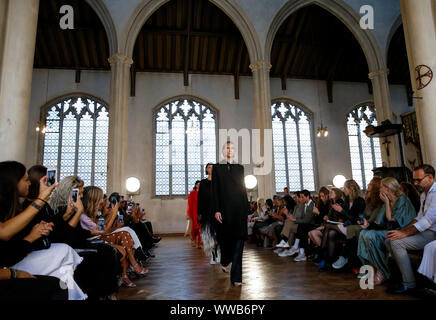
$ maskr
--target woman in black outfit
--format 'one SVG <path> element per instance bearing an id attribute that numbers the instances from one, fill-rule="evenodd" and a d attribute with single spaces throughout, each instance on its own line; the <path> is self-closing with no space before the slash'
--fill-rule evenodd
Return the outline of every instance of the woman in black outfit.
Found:
<path id="1" fill-rule="evenodd" d="M 53 243 L 64 243 L 69 245 L 78 251 L 79 255 L 85 258 L 75 271 L 75 280 L 86 294 L 90 300 L 101 298 L 116 299 L 116 293 L 118 290 L 118 281 L 117 277 L 121 272 L 121 267 L 116 249 L 109 245 L 102 243 L 92 243 L 86 239 L 92 236 L 90 232 L 81 228 L 78 219 L 83 211 L 83 206 L 79 195 L 77 203 L 72 203 L 76 212 L 66 221 L 64 220 L 66 208 L 58 208 L 58 214 L 55 214 L 53 210 L 47 202 L 39 213 L 27 227 L 23 231 L 29 230 L 36 224 L 42 220 L 54 223 L 54 227 L 48 238 Z M 28 171 L 29 179 L 31 183 L 28 197 L 23 204 L 26 205 L 36 198 L 39 191 L 39 181 L 47 172 L 47 168 L 40 165 L 32 166 Z M 77 183 L 82 184 L 77 179 Z"/>
<path id="2" fill-rule="evenodd" d="M 346 227 L 352 225 L 356 225 L 360 214 L 362 214 L 366 207 L 365 200 L 360 196 L 361 190 L 358 184 L 353 180 L 347 180 L 344 185 L 345 200 L 343 205 L 336 204 L 332 204 L 331 207 L 339 219 L 343 224 L 337 224 L 327 223 L 324 230 L 321 246 L 323 253 L 323 260 L 318 264 L 319 268 L 319 271 L 326 271 L 330 269 L 333 262 L 335 262 L 334 257 L 336 249 L 336 239 L 345 238 L 346 232 Z"/>
<path id="3" fill-rule="evenodd" d="M 203 242 L 203 248 L 207 255 L 211 256 L 210 264 L 216 264 L 220 262 L 220 254 L 216 236 L 216 220 L 212 211 L 212 178 L 213 164 L 208 162 L 205 169 L 207 177 L 206 179 L 201 180 L 199 190 L 197 203 L 198 219 L 201 226 L 201 238 Z"/>

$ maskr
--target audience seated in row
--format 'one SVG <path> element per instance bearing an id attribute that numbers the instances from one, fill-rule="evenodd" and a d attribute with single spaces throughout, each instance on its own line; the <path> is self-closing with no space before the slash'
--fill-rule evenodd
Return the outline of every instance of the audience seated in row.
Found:
<path id="1" fill-rule="evenodd" d="M 143 265 L 152 254 L 148 251 L 161 239 L 153 236 L 151 223 L 145 220 L 145 213 L 137 203 L 127 212 L 120 207 L 120 197 L 112 204 L 103 200 L 103 192 L 100 188 L 91 186 L 84 187 L 83 181 L 77 177 L 72 176 L 64 178 L 58 185 L 47 186 L 47 168 L 37 165 L 28 170 L 20 163 L 13 161 L 0 162 L 0 267 L 3 267 L 0 274 L 0 300 L 8 289 L 6 299 L 13 299 L 20 297 L 47 299 L 115 299 L 120 283 L 130 287 L 135 286 L 127 276 L 126 261 L 130 263 L 130 274 L 143 275 L 148 271 L 137 263 L 138 258 Z M 106 217 L 104 230 L 98 230 L 97 224 L 99 216 Z M 78 198 L 73 202 L 72 195 L 72 189 L 79 189 Z M 120 213 L 124 215 L 129 226 L 121 222 Z M 145 253 L 140 246 L 146 247 Z M 139 237 L 133 229 L 137 230 Z"/>

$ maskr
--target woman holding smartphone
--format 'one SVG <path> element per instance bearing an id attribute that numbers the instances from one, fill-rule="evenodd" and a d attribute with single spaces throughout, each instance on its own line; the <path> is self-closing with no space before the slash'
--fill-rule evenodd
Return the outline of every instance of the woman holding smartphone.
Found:
<path id="1" fill-rule="evenodd" d="M 118 210 L 120 203 L 118 202 L 112 207 L 112 211 L 108 216 L 108 218 L 105 223 L 105 227 L 104 231 L 100 231 L 97 222 L 98 218 L 97 213 L 103 202 L 103 190 L 98 187 L 93 186 L 89 186 L 84 189 L 83 203 L 85 211 L 80 220 L 82 228 L 90 231 L 94 235 L 100 235 L 104 240 L 112 245 L 120 252 L 122 256 L 120 260 L 122 265 L 122 274 L 121 279 L 124 285 L 130 288 L 137 286 L 127 277 L 128 266 L 131 271 L 138 275 L 145 275 L 148 271 L 148 270 L 140 266 L 134 257 L 135 253 L 134 242 L 128 231 L 122 231 L 114 232 L 113 226 L 114 222 L 117 217 Z"/>

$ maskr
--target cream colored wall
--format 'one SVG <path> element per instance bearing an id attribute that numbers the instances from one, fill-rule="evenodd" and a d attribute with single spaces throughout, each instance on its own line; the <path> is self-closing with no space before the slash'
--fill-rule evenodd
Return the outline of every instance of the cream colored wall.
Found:
<path id="1" fill-rule="evenodd" d="M 183 87 L 183 74 L 138 73 L 136 83 L 136 97 L 130 97 L 129 108 L 127 175 L 139 177 L 142 186 L 140 195 L 135 196 L 135 200 L 145 205 L 157 232 L 164 233 L 176 233 L 183 232 L 186 224 L 186 199 L 161 200 L 153 197 L 153 149 L 152 110 L 163 101 L 175 96 L 186 95 L 197 97 L 207 101 L 218 110 L 220 128 L 250 129 L 254 128 L 253 90 L 251 77 L 242 77 L 240 85 L 240 100 L 234 100 L 233 76 L 190 75 L 190 87 Z M 287 80 L 287 91 L 282 91 L 280 79 L 271 79 L 271 99 L 286 97 L 300 102 L 314 113 L 314 127 L 319 126 L 319 113 L 322 108 L 322 121 L 328 128 L 330 133 L 328 138 L 323 140 L 315 139 L 315 144 L 318 176 L 320 185 L 330 184 L 334 175 L 342 173 L 347 177 L 351 177 L 351 171 L 345 118 L 351 107 L 358 104 L 372 99 L 365 83 L 353 83 L 335 82 L 333 86 L 333 104 L 327 102 L 326 81 L 302 80 Z M 75 92 L 81 92 L 93 95 L 108 102 L 109 92 L 110 72 L 100 72 L 82 71 L 80 84 L 75 84 L 75 71 L 57 70 L 34 70 L 33 77 L 28 137 L 26 166 L 36 164 L 38 153 L 37 135 L 34 128 L 40 116 L 40 107 L 54 98 Z M 405 90 L 400 86 L 391 86 L 393 106 L 397 115 L 408 111 Z M 249 173 L 251 168 L 247 166 L 245 171 Z"/>

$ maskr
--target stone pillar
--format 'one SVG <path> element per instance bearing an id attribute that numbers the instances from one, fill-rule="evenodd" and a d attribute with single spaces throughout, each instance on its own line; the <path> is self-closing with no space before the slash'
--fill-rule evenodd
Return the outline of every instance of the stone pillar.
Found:
<path id="1" fill-rule="evenodd" d="M 264 157 L 264 129 L 272 129 L 271 105 L 269 72 L 271 67 L 270 63 L 266 61 L 259 61 L 250 65 L 253 75 L 254 100 L 255 128 L 260 130 L 260 155 Z M 275 193 L 273 180 L 274 178 L 274 167 L 272 161 L 272 167 L 270 173 L 266 175 L 256 175 L 258 180 L 258 197 L 266 199 L 271 198 Z M 272 153 L 272 143 L 267 149 Z"/>
<path id="2" fill-rule="evenodd" d="M 121 54 L 116 54 L 108 59 L 111 66 L 110 99 L 109 107 L 110 113 L 109 141 L 108 152 L 108 174 L 107 187 L 108 193 L 115 192 L 119 192 L 124 195 L 126 191 L 125 185 L 126 177 L 127 154 L 128 132 L 128 110 L 129 98 L 130 76 L 130 67 L 133 62 L 131 58 Z"/>
<path id="3" fill-rule="evenodd" d="M 1 26 L 0 29 L 0 49 L 2 49 L 0 59 L 0 144 L 3 150 L 0 154 L 0 161 L 9 160 L 15 160 L 24 163 L 26 159 L 26 145 L 32 77 L 37 27 L 39 4 L 39 0 L 10 0 L 4 1 L 0 7 L 0 17 L 5 20 L 0 21 Z"/>
<path id="4" fill-rule="evenodd" d="M 434 140 L 436 133 L 436 79 L 433 79 L 426 87 L 419 89 L 417 81 L 418 74 L 415 68 L 420 65 L 428 66 L 434 73 L 436 70 L 436 41 L 435 20 L 434 13 L 436 9 L 434 1 L 430 0 L 410 1 L 412 0 L 401 0 L 401 10 L 407 50 L 412 86 L 414 93 L 414 100 L 420 139 L 421 149 L 423 157 L 423 162 L 431 165 L 436 166 L 436 144 Z M 421 79 L 426 84 L 430 79 L 425 76 Z M 424 67 L 420 72 L 421 76 L 426 71 Z"/>
<path id="5" fill-rule="evenodd" d="M 389 69 L 382 69 L 380 70 L 369 73 L 369 77 L 372 81 L 374 102 L 376 108 L 376 112 L 378 125 L 380 125 L 382 121 L 387 120 L 393 121 L 393 116 L 391 108 L 391 100 L 388 79 Z M 383 165 L 387 167 L 396 167 L 401 165 L 401 157 L 399 154 L 399 148 L 397 135 L 384 138 L 380 138 L 381 153 Z M 387 145 L 389 149 L 389 157 L 386 147 Z M 383 144 L 383 142 L 388 142 L 387 144 Z"/>

